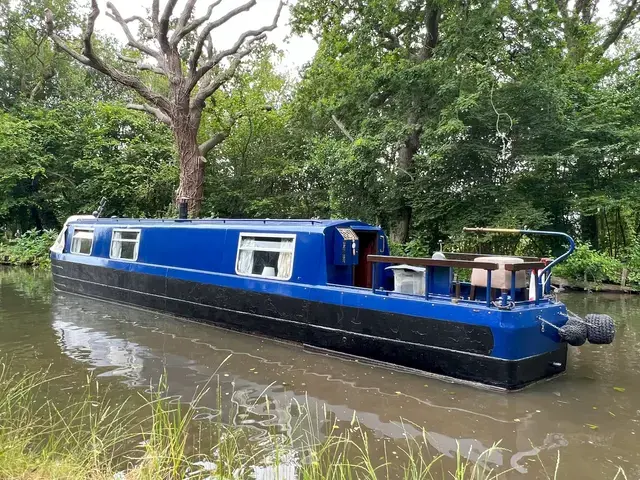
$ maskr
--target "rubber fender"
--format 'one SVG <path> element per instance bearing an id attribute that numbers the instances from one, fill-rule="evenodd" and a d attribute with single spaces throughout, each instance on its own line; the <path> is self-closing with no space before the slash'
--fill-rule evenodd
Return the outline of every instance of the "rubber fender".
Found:
<path id="1" fill-rule="evenodd" d="M 587 324 L 587 337 L 590 343 L 595 344 L 608 344 L 612 343 L 615 337 L 615 326 L 612 318 L 605 314 L 589 314 L 584 317 Z"/>
<path id="2" fill-rule="evenodd" d="M 573 317 L 569 317 L 569 319 L 565 324 L 565 326 L 575 326 L 581 332 L 581 336 L 583 336 L 586 340 L 588 337 L 588 326 L 586 322 L 580 318 Z"/>
<path id="3" fill-rule="evenodd" d="M 562 340 L 573 346 L 581 346 L 586 342 L 587 338 L 586 332 L 584 330 L 581 326 L 575 324 L 571 324 L 567 323 L 557 331 Z"/>

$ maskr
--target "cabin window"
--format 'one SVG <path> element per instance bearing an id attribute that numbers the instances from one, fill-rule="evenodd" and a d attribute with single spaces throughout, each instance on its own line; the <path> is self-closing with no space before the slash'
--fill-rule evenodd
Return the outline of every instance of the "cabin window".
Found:
<path id="1" fill-rule="evenodd" d="M 136 261 L 138 256 L 140 231 L 138 230 L 113 230 L 110 251 L 110 258 Z"/>
<path id="2" fill-rule="evenodd" d="M 240 234 L 236 266 L 236 273 L 240 275 L 255 276 L 287 280 L 291 278 L 294 252 L 295 235 L 274 235 Z"/>
<path id="3" fill-rule="evenodd" d="M 94 232 L 90 229 L 75 229 L 72 238 L 70 252 L 74 254 L 90 255 L 92 250 L 93 238 Z"/>

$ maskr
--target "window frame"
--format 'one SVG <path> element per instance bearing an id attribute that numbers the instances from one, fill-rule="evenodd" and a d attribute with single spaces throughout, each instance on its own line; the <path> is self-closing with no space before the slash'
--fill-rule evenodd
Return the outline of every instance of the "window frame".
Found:
<path id="1" fill-rule="evenodd" d="M 91 227 L 78 227 L 74 226 L 69 247 L 69 254 L 86 256 L 90 256 L 92 255 L 95 237 L 95 228 Z M 89 253 L 74 252 L 73 250 L 74 238 L 77 232 L 91 232 L 91 245 Z"/>
<path id="2" fill-rule="evenodd" d="M 109 258 L 115 260 L 129 262 L 137 262 L 139 255 L 139 249 L 141 238 L 141 229 L 139 228 L 132 229 L 126 228 L 113 228 L 111 232 L 111 240 L 109 246 Z M 127 243 L 134 243 L 137 245 L 134 247 L 135 257 L 132 259 L 117 257 L 112 256 L 112 248 L 114 240 L 114 234 L 119 232 L 130 233 L 137 233 L 137 240 L 122 239 L 116 241 Z"/>
<path id="3" fill-rule="evenodd" d="M 251 277 L 272 280 L 287 281 L 292 278 L 295 258 L 295 250 L 297 234 L 285 233 L 280 234 L 278 233 L 241 232 L 240 231 L 238 238 L 236 256 L 234 260 L 234 267 L 236 275 L 243 277 Z M 291 274 L 287 277 L 267 276 L 251 273 L 242 273 L 238 271 L 238 264 L 240 252 L 242 250 L 241 245 L 243 238 L 248 238 L 268 238 L 289 239 L 293 240 L 292 245 Z M 286 250 L 251 248 L 254 251 L 279 252 L 286 252 Z"/>

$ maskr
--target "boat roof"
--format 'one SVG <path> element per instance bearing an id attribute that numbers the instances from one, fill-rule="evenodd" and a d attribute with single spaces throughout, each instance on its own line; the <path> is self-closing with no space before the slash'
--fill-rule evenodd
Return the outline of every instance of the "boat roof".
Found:
<path id="1" fill-rule="evenodd" d="M 244 227 L 248 229 L 271 230 L 298 230 L 322 232 L 329 227 L 346 226 L 358 227 L 366 229 L 379 228 L 358 220 L 340 219 L 232 219 L 228 218 L 182 219 L 148 219 L 126 218 L 93 218 L 88 216 L 82 218 L 70 219 L 69 224 L 94 224 L 134 227 L 138 225 L 143 226 L 163 227 L 178 226 L 191 226 L 203 228 L 227 228 L 240 229 Z"/>

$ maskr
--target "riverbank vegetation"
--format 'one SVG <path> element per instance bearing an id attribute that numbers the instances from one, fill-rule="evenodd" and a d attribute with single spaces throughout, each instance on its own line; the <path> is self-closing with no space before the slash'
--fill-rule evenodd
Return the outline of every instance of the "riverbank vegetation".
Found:
<path id="1" fill-rule="evenodd" d="M 217 90 L 204 107 L 197 136 L 201 143 L 223 131 L 225 138 L 207 152 L 203 168 L 201 216 L 242 217 L 352 217 L 382 225 L 405 253 L 431 253 L 442 239 L 447 247 L 502 252 L 514 248 L 525 254 L 556 255 L 563 247 L 556 243 L 518 243 L 493 237 L 462 238 L 462 226 L 528 227 L 568 232 L 584 243 L 580 254 L 594 262 L 593 266 L 567 265 L 566 276 L 616 282 L 626 266 L 631 284 L 640 276 L 635 266 L 640 225 L 638 173 L 640 134 L 639 3 L 633 0 L 580 2 L 551 1 L 383 2 L 299 0 L 293 5 L 290 26 L 281 21 L 279 29 L 293 28 L 293 33 L 311 35 L 318 43 L 317 53 L 299 72 L 283 72 L 277 47 L 262 40 L 245 56 L 224 88 Z M 68 215 L 93 212 L 102 196 L 108 199 L 104 215 L 151 217 L 176 214 L 174 200 L 179 184 L 180 160 L 170 127 L 158 117 L 126 107 L 141 102 L 141 97 L 92 69 L 84 67 L 51 44 L 44 22 L 43 0 L 24 0 L 0 3 L 0 106 L 0 230 L 6 239 L 28 231 L 58 230 Z M 130 60 L 139 53 L 97 30 L 93 37 L 93 49 L 122 72 L 133 74 L 161 93 L 169 88 L 164 78 L 149 70 L 140 72 Z M 83 0 L 52 1 L 55 32 L 73 46 L 79 45 L 90 3 Z M 215 8 L 213 18 L 226 14 L 222 5 Z M 230 45 L 213 45 L 215 53 Z"/>
<path id="2" fill-rule="evenodd" d="M 53 230 L 36 231 L 35 229 L 31 229 L 14 238 L 6 240 L 0 240 L 0 264 L 23 266 L 30 266 L 45 267 L 49 265 L 49 250 L 57 236 L 57 232 Z"/>
<path id="3" fill-rule="evenodd" d="M 3 362 L 0 366 L 0 479 L 13 480 L 131 480 L 156 479 L 175 480 L 265 478 L 289 480 L 295 478 L 310 480 L 403 478 L 409 480 L 448 478 L 459 480 L 487 480 L 497 478 L 505 469 L 492 463 L 493 453 L 503 450 L 497 445 L 484 452 L 458 452 L 451 458 L 430 453 L 427 431 L 417 438 L 407 437 L 405 444 L 383 449 L 382 457 L 372 454 L 372 440 L 361 430 L 356 416 L 346 425 L 331 421 L 320 411 L 310 412 L 307 405 L 295 405 L 303 413 L 292 427 L 297 438 L 289 438 L 271 429 L 261 442 L 252 441 L 255 431 L 238 426 L 227 426 L 216 420 L 201 420 L 210 416 L 197 404 L 214 384 L 209 384 L 198 390 L 188 404 L 166 394 L 164 389 L 116 402 L 107 400 L 98 382 L 89 377 L 79 399 L 61 403 L 51 400 L 50 392 L 63 377 L 54 377 L 45 371 L 27 372 Z M 539 478 L 556 479 L 572 477 L 568 472 L 563 475 L 559 456 L 556 464 L 547 468 L 541 464 Z M 611 478 L 627 478 L 621 469 L 612 468 Z"/>

